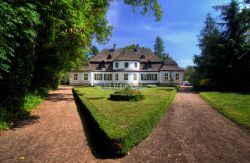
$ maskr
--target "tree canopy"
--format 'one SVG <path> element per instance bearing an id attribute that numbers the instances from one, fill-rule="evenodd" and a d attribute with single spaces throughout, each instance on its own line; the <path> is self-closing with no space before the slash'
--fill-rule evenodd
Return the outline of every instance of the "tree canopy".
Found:
<path id="1" fill-rule="evenodd" d="M 155 40 L 154 50 L 156 55 L 163 59 L 164 61 L 167 57 L 168 59 L 168 55 L 165 51 L 164 43 L 161 37 L 159 36 L 157 36 Z"/>
<path id="2" fill-rule="evenodd" d="M 196 65 L 196 76 L 194 77 L 195 81 L 194 82 L 196 86 L 200 86 L 204 84 L 204 82 L 200 82 L 201 80 L 206 82 L 205 86 L 212 89 L 225 89 L 250 90 L 250 85 L 248 79 L 250 75 L 250 43 L 249 39 L 250 19 L 250 10 L 246 5 L 240 8 L 238 1 L 232 0 L 230 4 L 220 6 L 216 6 L 215 9 L 220 12 L 220 20 L 216 21 L 209 15 L 207 17 L 205 21 L 205 25 L 199 36 L 199 46 L 201 50 L 201 54 L 194 57 L 194 61 Z"/>
<path id="3" fill-rule="evenodd" d="M 40 90 L 47 87 L 51 87 L 56 88 L 60 81 L 62 74 L 81 63 L 82 59 L 86 57 L 86 52 L 89 49 L 94 38 L 100 43 L 106 43 L 110 38 L 112 31 L 112 27 L 108 23 L 106 14 L 112 0 L 73 0 L 54 0 L 46 1 L 42 0 L 32 1 L 25 0 L 19 1 L 12 1 L 0 0 L 0 87 L 1 91 L 0 104 L 0 108 L 4 108 L 16 113 L 20 111 L 23 105 L 25 94 L 29 91 L 33 91 Z M 157 20 L 161 20 L 162 12 L 157 0 L 123 0 L 124 3 L 134 7 L 138 7 L 145 15 L 151 8 Z"/>

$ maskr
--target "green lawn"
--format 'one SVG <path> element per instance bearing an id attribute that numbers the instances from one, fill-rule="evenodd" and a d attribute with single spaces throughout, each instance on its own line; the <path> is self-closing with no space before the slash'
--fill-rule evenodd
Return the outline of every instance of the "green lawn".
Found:
<path id="1" fill-rule="evenodd" d="M 97 123 L 110 139 L 117 140 L 121 140 L 122 148 L 120 152 L 125 153 L 144 138 L 148 135 L 151 130 L 157 123 L 172 101 L 177 91 L 173 88 L 165 87 L 148 88 L 144 88 L 141 90 L 145 98 L 144 100 L 135 102 L 121 101 L 112 101 L 108 99 L 113 90 L 105 90 L 99 87 L 76 87 L 75 90 L 78 94 L 82 102 L 85 104 Z"/>
<path id="2" fill-rule="evenodd" d="M 200 96 L 207 101 L 212 106 L 227 117 L 231 119 L 237 123 L 244 126 L 248 128 L 250 128 L 250 93 L 247 94 L 243 93 L 244 94 L 239 93 L 221 92 L 202 92 L 201 91 Z"/>

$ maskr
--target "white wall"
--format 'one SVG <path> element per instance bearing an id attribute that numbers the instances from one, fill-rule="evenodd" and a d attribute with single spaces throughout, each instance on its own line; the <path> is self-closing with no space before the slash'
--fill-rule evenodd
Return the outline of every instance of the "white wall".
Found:
<path id="1" fill-rule="evenodd" d="M 184 76 L 183 72 L 179 71 L 160 71 L 160 83 L 163 84 L 169 84 L 170 82 L 170 78 L 174 79 L 173 80 L 173 83 L 176 84 L 182 84 L 183 82 L 183 74 Z M 169 74 L 169 80 L 164 80 L 164 74 L 167 73 Z M 179 73 L 180 74 L 179 79 L 180 80 L 176 80 L 176 73 Z"/>
<path id="2" fill-rule="evenodd" d="M 139 83 L 146 84 L 158 84 L 158 83 L 162 84 L 166 84 L 170 83 L 170 80 L 166 80 L 163 79 L 164 73 L 169 73 L 169 79 L 170 79 L 170 75 L 172 75 L 173 82 L 176 84 L 182 84 L 183 82 L 183 72 L 177 71 L 171 71 L 173 72 L 165 71 L 161 71 L 159 72 L 70 72 L 70 84 L 79 84 L 83 83 L 93 85 L 105 83 L 128 83 L 134 85 L 138 85 Z M 157 74 L 157 80 L 141 80 L 141 74 Z M 94 80 L 94 77 L 96 73 L 102 74 L 102 80 Z M 104 74 L 112 74 L 112 80 L 104 80 Z M 179 73 L 180 75 L 180 80 L 175 80 L 176 78 L 176 73 Z M 74 76 L 74 74 L 78 74 L 78 80 L 73 80 Z M 84 79 L 84 74 L 88 74 L 88 79 L 86 82 Z M 128 74 L 128 80 L 124 81 L 124 74 Z M 118 74 L 118 81 L 115 80 L 115 74 Z M 134 80 L 134 74 L 137 74 L 137 80 Z"/>
<path id="3" fill-rule="evenodd" d="M 70 78 L 69 82 L 70 80 L 70 84 L 77 84 L 82 83 L 91 84 L 91 72 L 70 72 L 70 76 L 69 74 Z M 84 80 L 84 74 L 88 74 L 88 80 Z M 74 74 L 78 74 L 78 79 L 76 80 L 74 80 Z"/>
<path id="4" fill-rule="evenodd" d="M 113 63 L 113 70 L 122 70 L 120 69 L 125 70 L 132 70 L 139 71 L 140 66 L 140 62 L 134 61 L 116 61 L 114 62 Z M 125 62 L 129 63 L 128 64 L 128 68 L 125 68 Z M 115 67 L 115 65 L 116 63 L 120 64 L 118 66 L 118 68 Z M 134 67 L 135 63 L 137 63 L 137 68 Z"/>

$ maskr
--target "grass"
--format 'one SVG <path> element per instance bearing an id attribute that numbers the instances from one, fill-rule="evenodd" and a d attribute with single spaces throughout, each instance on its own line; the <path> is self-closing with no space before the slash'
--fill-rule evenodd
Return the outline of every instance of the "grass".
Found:
<path id="1" fill-rule="evenodd" d="M 159 121 L 162 115 L 163 115 L 175 96 L 176 92 L 175 88 L 163 87 L 149 88 L 145 88 L 141 90 L 143 95 L 145 96 L 145 99 L 140 101 L 135 102 L 123 101 L 113 101 L 108 99 L 110 95 L 115 92 L 112 90 L 104 90 L 99 87 L 76 87 L 75 91 L 81 101 L 88 110 L 102 132 L 104 132 L 107 137 L 114 142 L 119 145 L 116 152 L 120 154 L 126 154 L 133 146 L 141 141 L 148 135 L 151 130 Z"/>
<path id="2" fill-rule="evenodd" d="M 250 93 L 246 94 L 247 93 L 242 93 L 222 92 L 202 92 L 201 91 L 200 96 L 207 101 L 210 105 L 230 119 L 243 126 L 250 129 Z"/>
<path id="3" fill-rule="evenodd" d="M 39 95 L 36 93 L 30 93 L 25 96 L 25 102 L 23 107 L 21 111 L 23 113 L 29 114 L 33 109 L 41 103 L 43 102 L 44 98 L 44 97 Z M 17 116 L 20 116 L 15 114 L 11 112 L 4 108 L 0 108 L 0 130 L 7 129 L 9 128 L 11 123 L 13 123 L 17 117 Z"/>
<path id="4" fill-rule="evenodd" d="M 29 94 L 25 96 L 24 111 L 30 112 L 37 106 L 41 103 L 42 103 L 44 99 L 39 95 Z"/>

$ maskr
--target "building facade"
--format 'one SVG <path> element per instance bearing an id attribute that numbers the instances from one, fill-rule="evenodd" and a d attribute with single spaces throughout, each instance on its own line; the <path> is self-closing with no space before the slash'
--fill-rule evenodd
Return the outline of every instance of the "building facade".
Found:
<path id="1" fill-rule="evenodd" d="M 167 60 L 163 61 L 149 49 L 143 48 L 138 48 L 131 50 L 125 48 L 117 49 L 116 50 L 115 45 L 113 49 L 105 49 L 95 56 L 88 61 L 87 65 L 76 70 L 71 70 L 69 74 L 70 78 L 69 80 L 70 84 L 87 84 L 92 86 L 97 85 L 124 84 L 123 83 L 133 86 L 148 84 L 158 84 L 175 85 L 182 84 L 183 80 L 183 74 L 184 72 L 172 58 L 168 58 Z"/>

